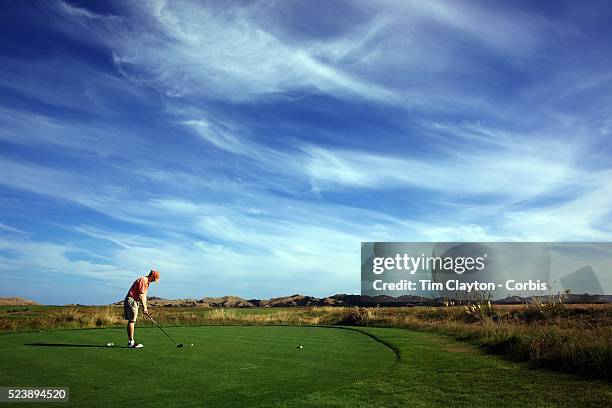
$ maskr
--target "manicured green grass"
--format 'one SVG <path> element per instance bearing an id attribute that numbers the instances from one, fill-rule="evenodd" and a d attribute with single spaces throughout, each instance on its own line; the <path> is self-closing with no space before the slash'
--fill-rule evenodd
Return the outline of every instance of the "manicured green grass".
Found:
<path id="1" fill-rule="evenodd" d="M 359 329 L 390 345 L 400 353 L 400 360 L 390 348 L 354 329 L 303 327 L 255 326 L 211 326 L 207 327 L 171 327 L 166 330 L 180 342 L 195 343 L 194 348 L 178 349 L 156 328 L 138 328 L 137 339 L 146 344 L 143 350 L 124 349 L 124 331 L 115 329 L 74 330 L 0 335 L 0 386 L 70 386 L 72 404 L 84 406 L 198 406 L 221 407 L 243 406 L 310 407 L 595 407 L 609 406 L 612 395 L 612 386 L 608 383 L 547 371 L 530 369 L 525 365 L 482 353 L 474 347 L 438 334 L 397 329 L 375 328 Z M 113 348 L 103 347 L 109 341 L 117 345 Z M 295 348 L 303 343 L 304 349 Z"/>
<path id="2" fill-rule="evenodd" d="M 76 406 L 164 406 L 244 407 L 260 404 L 268 405 L 322 390 L 329 391 L 376 374 L 392 365 L 396 358 L 395 353 L 386 346 L 356 331 L 309 327 L 170 327 L 165 330 L 177 341 L 195 346 L 178 349 L 156 328 L 138 328 L 136 338 L 146 346 L 139 350 L 126 349 L 124 330 L 114 329 L 70 330 L 8 334 L 0 336 L 0 386 L 69 386 L 71 402 Z M 104 347 L 108 341 L 116 344 L 113 348 Z M 296 348 L 302 343 L 303 349 Z"/>

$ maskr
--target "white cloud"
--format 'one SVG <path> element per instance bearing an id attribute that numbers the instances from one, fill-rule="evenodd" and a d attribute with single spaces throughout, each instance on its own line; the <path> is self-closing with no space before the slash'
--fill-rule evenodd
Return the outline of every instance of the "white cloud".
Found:
<path id="1" fill-rule="evenodd" d="M 402 17 L 407 18 L 409 23 L 418 24 L 432 24 L 452 29 L 464 34 L 506 56 L 527 56 L 545 45 L 545 40 L 552 35 L 552 27 L 546 20 L 535 15 L 516 11 L 508 8 L 496 10 L 492 6 L 501 6 L 490 4 L 486 7 L 480 7 L 468 2 L 440 1 L 426 1 L 410 0 L 401 2 L 389 1 L 384 1 L 389 9 L 400 11 Z M 447 35 L 451 34 L 447 30 Z"/>
<path id="2" fill-rule="evenodd" d="M 235 101 L 247 101 L 259 96 L 295 90 L 313 89 L 329 93 L 337 92 L 381 100 L 393 98 L 393 93 L 352 75 L 340 68 L 322 62 L 305 47 L 287 44 L 274 35 L 256 20 L 257 4 L 215 9 L 191 2 L 157 2 L 140 8 L 134 12 L 140 14 L 144 28 L 125 30 L 120 33 L 108 33 L 107 42 L 114 52 L 114 62 L 121 72 L 135 82 L 158 88 L 168 96 L 203 95 L 217 99 L 227 99 Z"/>
<path id="3" fill-rule="evenodd" d="M 572 167 L 570 163 L 534 152 L 529 155 L 523 154 L 519 151 L 505 150 L 482 150 L 475 148 L 471 152 L 469 147 L 453 154 L 443 151 L 426 158 L 402 157 L 356 151 L 309 148 L 306 170 L 310 176 L 313 188 L 317 191 L 339 187 L 347 187 L 380 190 L 404 187 L 414 187 L 444 194 L 466 197 L 480 195 L 491 195 L 513 200 L 522 200 L 582 181 L 580 171 Z M 537 180 L 532 176 L 538 174 Z"/>
<path id="4" fill-rule="evenodd" d="M 76 194 L 72 195 L 73 187 L 82 183 L 78 181 L 78 176 L 74 176 L 62 171 L 49 168 L 45 166 L 8 159 L 4 158 L 0 156 L 0 184 L 13 188 L 56 197 L 61 195 L 63 191 L 67 193 L 70 199 L 75 199 Z"/>
<path id="5" fill-rule="evenodd" d="M 108 95 L 120 96 L 123 101 L 135 103 L 151 103 L 151 92 L 129 83 L 118 73 L 111 69 L 109 71 L 103 70 L 72 55 L 60 55 L 42 56 L 33 60 L 25 58 L 19 54 L 0 57 L 0 63 L 3 67 L 3 71 L 0 77 L 0 85 L 22 96 L 39 101 L 53 107 L 63 109 L 68 108 L 76 111 L 108 115 L 115 114 L 119 108 L 116 99 L 109 100 Z"/>
<path id="6" fill-rule="evenodd" d="M 220 149 L 228 151 L 236 154 L 247 155 L 250 153 L 257 153 L 255 149 L 249 146 L 249 143 L 236 135 L 230 130 L 225 129 L 217 123 L 211 123 L 210 121 L 202 119 L 191 119 L 180 123 L 194 130 L 196 134 L 215 146 Z"/>
<path id="7" fill-rule="evenodd" d="M 60 176 L 47 179 L 48 187 L 38 191 L 89 205 L 105 214 L 130 223 L 143 226 L 152 233 L 123 232 L 84 225 L 76 226 L 73 230 L 92 239 L 112 244 L 114 248 L 91 246 L 82 249 L 78 244 L 60 244 L 27 240 L 2 240 L 0 249 L 18 251 L 21 255 L 3 262 L 4 270 L 35 269 L 93 278 L 104 276 L 105 281 L 119 289 L 132 277 L 152 267 L 162 270 L 165 280 L 156 290 L 156 294 L 164 296 L 179 293 L 185 296 L 221 295 L 231 293 L 246 296 L 276 296 L 292 291 L 320 295 L 333 291 L 357 291 L 355 275 L 359 272 L 359 241 L 419 241 L 550 239 L 571 239 L 589 236 L 603 239 L 612 236 L 610 226 L 605 224 L 612 206 L 609 185 L 592 194 L 540 212 L 537 208 L 508 212 L 489 207 L 489 217 L 498 218 L 492 222 L 482 218 L 484 212 L 471 213 L 464 207 L 453 209 L 451 218 L 444 212 L 422 217 L 394 217 L 381 213 L 328 203 L 291 200 L 251 191 L 232 192 L 232 200 L 222 204 L 171 197 L 148 199 L 133 197 L 89 197 L 85 200 L 78 192 L 78 185 L 64 191 Z M 90 256 L 104 261 L 71 261 L 66 254 L 71 251 L 89 251 Z M 259 210 L 254 213 L 244 210 L 244 201 L 250 202 Z"/>
<path id="8" fill-rule="evenodd" d="M 117 265 L 80 260 L 71 261 L 67 254 L 76 251 L 91 254 L 91 251 L 69 243 L 65 244 L 34 240 L 29 238 L 13 239 L 7 239 L 0 237 L 0 250 L 8 251 L 13 255 L 9 257 L 2 257 L 2 262 L 0 268 L 3 272 L 9 274 L 18 271 L 35 271 L 42 274 L 60 274 L 73 275 L 103 280 L 125 279 L 129 272 Z"/>
<path id="9" fill-rule="evenodd" d="M 86 124 L 80 121 L 55 118 L 51 116 L 26 111 L 0 107 L 0 120 L 3 124 L 0 134 L 0 140 L 34 149 L 44 149 L 50 152 L 54 150 L 95 158 L 120 157 L 125 161 L 130 162 L 140 157 L 151 155 L 157 148 L 138 135 L 127 131 L 113 124 L 90 121 Z"/>
<path id="10" fill-rule="evenodd" d="M 506 224 L 509 229 L 520 231 L 531 240 L 551 241 L 564 240 L 609 241 L 612 237 L 612 225 L 609 220 L 612 213 L 612 182 L 606 182 L 572 200 L 561 203 L 556 203 L 526 210 L 509 211 L 506 215 L 507 220 Z M 602 172 L 601 180 L 612 180 L 612 171 Z"/>
<path id="11" fill-rule="evenodd" d="M 54 3 L 53 2 L 53 6 L 58 8 L 60 12 L 79 19 L 83 18 L 87 19 L 91 19 L 108 18 L 113 16 L 104 16 L 87 9 L 72 5 L 64 1 L 58 1 Z"/>
<path id="12" fill-rule="evenodd" d="M 215 8 L 209 4 L 161 1 L 129 4 L 125 16 L 105 16 L 58 1 L 56 10 L 75 24 L 56 23 L 81 40 L 106 44 L 119 72 L 135 84 L 159 89 L 167 106 L 151 126 L 171 124 L 181 138 L 185 130 L 193 135 L 192 151 L 166 149 L 153 139 L 108 124 L 71 122 L 9 109 L 0 109 L 1 140 L 35 152 L 45 151 L 50 160 L 36 163 L 23 158 L 0 156 L 0 185 L 53 198 L 53 202 L 81 205 L 117 220 L 117 227 L 96 228 L 91 221 L 75 220 L 71 230 L 103 246 L 37 241 L 35 235 L 0 241 L 0 248 L 18 256 L 3 256 L 2 271 L 38 270 L 92 278 L 103 274 L 116 287 L 153 266 L 161 269 L 165 278 L 159 294 L 272 296 L 298 291 L 326 296 L 332 290 L 357 291 L 360 241 L 570 239 L 611 239 L 610 161 L 595 147 L 610 125 L 609 120 L 585 120 L 605 113 L 605 103 L 583 115 L 556 107 L 563 101 L 607 86 L 610 76 L 562 75 L 549 82 L 548 76 L 515 98 L 495 99 L 478 55 L 491 58 L 520 76 L 524 61 L 534 62 L 556 36 L 573 30 L 562 25 L 558 32 L 541 18 L 508 10 L 483 8 L 470 3 L 436 2 L 366 2 L 380 12 L 329 37 L 289 35 L 279 23 L 266 19 L 259 2 Z M 386 123 L 392 127 L 399 147 L 378 142 L 378 132 L 363 131 L 349 144 L 325 136 L 326 129 L 298 144 L 273 141 L 258 127 L 235 118 L 225 102 L 237 102 L 249 106 L 311 91 L 322 93 L 357 104 L 370 102 L 395 104 Z M 104 94 L 128 96 L 141 104 L 147 94 L 118 76 L 104 76 L 91 67 L 72 63 L 62 72 L 60 60 L 36 64 L 6 63 L 12 74 L 0 77 L 2 85 L 55 108 L 79 110 L 82 105 L 99 116 L 115 111 Z M 428 210 L 399 216 L 410 197 L 418 197 Z M 398 204 L 364 200 L 364 196 L 379 193 L 399 196 Z M 86 165 L 59 160 L 65 156 L 89 158 Z M 51 83 L 56 69 L 72 79 Z M 463 122 L 452 121 L 467 108 L 473 113 Z M 88 261 L 70 259 L 70 252 L 86 253 Z M 411 150 L 406 141 L 413 139 L 420 149 Z M 0 223 L 0 231 L 21 232 Z M 412 119 L 422 126 L 402 127 Z M 496 127 L 477 120 L 491 118 Z M 212 105 L 222 99 L 225 110 Z M 16 81 L 24 71 L 28 80 Z"/>
<path id="13" fill-rule="evenodd" d="M 489 196 L 505 200 L 508 204 L 571 188 L 589 189 L 598 186 L 599 173 L 587 169 L 579 164 L 583 156 L 590 154 L 589 143 L 558 143 L 570 137 L 565 136 L 566 130 L 561 133 L 548 129 L 543 133 L 534 132 L 524 134 L 488 127 L 478 123 L 451 123 L 423 122 L 423 132 L 428 137 L 420 140 L 421 144 L 435 143 L 435 149 L 426 155 L 406 151 L 405 156 L 393 153 L 340 148 L 327 148 L 311 144 L 303 144 L 294 150 L 283 150 L 259 144 L 250 137 L 248 130 L 229 125 L 212 125 L 207 121 L 194 119 L 183 123 L 190 126 L 202 137 L 221 150 L 248 157 L 252 164 L 281 178 L 285 186 L 298 186 L 308 182 L 315 193 L 338 189 L 373 190 L 416 188 L 451 196 L 464 197 Z"/>
<path id="14" fill-rule="evenodd" d="M 351 5 L 355 9 L 368 9 L 371 15 L 355 24 L 342 24 L 345 29 L 333 36 L 321 40 L 286 29 L 281 21 L 271 18 L 282 6 L 274 2 L 260 1 L 223 7 L 191 1 L 154 1 L 124 4 L 125 17 L 89 15 L 85 9 L 59 3 L 55 10 L 77 25 L 71 32 L 75 37 L 98 41 L 110 48 L 117 69 L 134 83 L 152 87 L 170 97 L 193 96 L 249 103 L 261 98 L 291 98 L 291 94 L 313 90 L 347 100 L 362 99 L 409 108 L 424 108 L 431 111 L 454 111 L 461 109 L 492 113 L 491 104 L 500 102 L 466 90 L 464 76 L 488 72 L 471 51 L 491 51 L 506 63 L 523 63 L 525 59 L 538 57 L 538 52 L 565 35 L 575 35 L 574 28 L 505 6 L 437 1 L 422 2 L 416 1 L 397 2 L 382 0 Z M 316 29 L 316 12 L 309 17 Z M 323 6 L 317 12 L 328 13 Z"/>
<path id="15" fill-rule="evenodd" d="M 13 233 L 24 234 L 29 234 L 21 229 L 15 228 L 0 222 L 0 230 L 2 230 Z"/>

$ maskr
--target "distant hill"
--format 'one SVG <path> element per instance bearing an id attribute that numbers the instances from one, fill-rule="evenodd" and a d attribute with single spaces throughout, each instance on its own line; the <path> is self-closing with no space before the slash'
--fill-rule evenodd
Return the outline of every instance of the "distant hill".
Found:
<path id="1" fill-rule="evenodd" d="M 329 297 L 323 298 L 319 298 L 295 294 L 290 296 L 274 298 L 266 300 L 260 300 L 252 299 L 248 302 L 258 307 L 280 307 L 303 306 L 333 306 L 340 305 L 338 301 Z"/>
<path id="2" fill-rule="evenodd" d="M 34 301 L 18 297 L 0 297 L 0 306 L 31 306 L 40 305 L 40 304 Z"/>
<path id="3" fill-rule="evenodd" d="M 235 296 L 226 296 L 218 298 L 207 297 L 200 299 L 176 299 L 172 300 L 155 297 L 148 298 L 148 304 L 152 306 L 171 307 L 223 307 L 240 308 L 263 307 L 292 307 L 315 306 L 401 306 L 428 305 L 435 305 L 443 303 L 437 299 L 432 299 L 416 296 L 403 296 L 396 298 L 388 296 L 377 296 L 375 297 L 356 295 L 337 294 L 332 296 L 321 298 L 297 294 L 287 296 L 268 299 L 246 299 Z M 121 305 L 124 301 L 115 302 L 116 305 Z"/>
<path id="4" fill-rule="evenodd" d="M 225 297 L 217 298 L 206 297 L 197 301 L 198 306 L 207 307 L 230 307 L 234 308 L 241 307 L 254 307 L 254 305 L 248 301 L 242 298 L 235 296 L 223 296 Z"/>
<path id="5" fill-rule="evenodd" d="M 562 295 L 563 303 L 574 304 L 578 304 L 585 303 L 583 304 L 600 303 L 612 303 L 612 295 L 591 295 L 586 293 L 584 294 L 570 294 Z M 495 304 L 510 304 L 529 303 L 535 300 L 545 301 L 551 298 L 551 296 L 534 296 L 530 297 L 510 296 L 503 299 L 494 301 Z"/>
<path id="6" fill-rule="evenodd" d="M 184 299 L 165 299 L 153 296 L 148 298 L 148 305 L 160 307 L 229 307 L 233 308 L 242 307 L 255 307 L 255 305 L 244 299 L 236 296 L 227 296 L 216 298 L 207 297 L 200 299 L 192 299 L 188 298 Z M 117 301 L 115 305 L 122 305 L 124 301 Z"/>
<path id="7" fill-rule="evenodd" d="M 445 298 L 430 298 L 418 296 L 402 296 L 396 298 L 384 295 L 376 296 L 368 296 L 341 294 L 320 298 L 305 295 L 296 294 L 288 296 L 266 299 L 246 299 L 235 296 L 225 296 L 217 298 L 209 297 L 198 299 L 165 299 L 157 297 L 149 297 L 148 305 L 160 307 L 182 307 L 231 308 L 276 307 L 332 306 L 353 306 L 366 307 L 389 306 L 438 306 L 444 304 Z M 612 303 L 612 296 L 606 295 L 571 294 L 564 297 L 564 303 Z M 532 302 L 535 297 L 526 297 L 513 296 L 492 302 L 496 304 L 520 304 Z M 549 296 L 539 296 L 538 299 L 546 300 Z M 122 305 L 123 301 L 118 301 L 114 305 Z"/>

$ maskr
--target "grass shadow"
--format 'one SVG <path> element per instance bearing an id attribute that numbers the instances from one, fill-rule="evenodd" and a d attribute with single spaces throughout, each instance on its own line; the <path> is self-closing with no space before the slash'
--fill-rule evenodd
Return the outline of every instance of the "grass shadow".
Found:
<path id="1" fill-rule="evenodd" d="M 84 344 L 79 344 L 57 343 L 27 343 L 23 345 L 30 346 L 52 347 L 79 347 L 100 348 L 108 348 L 110 347 L 104 345 Z"/>

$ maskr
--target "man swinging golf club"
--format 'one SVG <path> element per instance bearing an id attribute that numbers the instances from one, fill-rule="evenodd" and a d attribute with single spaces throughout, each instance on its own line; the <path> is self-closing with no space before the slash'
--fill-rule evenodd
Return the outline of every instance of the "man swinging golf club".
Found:
<path id="1" fill-rule="evenodd" d="M 127 321 L 128 347 L 131 348 L 142 348 L 143 344 L 136 343 L 134 340 L 134 335 L 135 323 L 138 316 L 139 307 L 138 302 L 142 303 L 143 307 L 143 313 L 148 317 L 150 317 L 147 306 L 147 293 L 149 285 L 152 281 L 158 282 L 160 274 L 155 270 L 151 270 L 149 274 L 146 276 L 139 277 L 132 285 L 129 290 L 124 301 L 124 316 Z"/>

